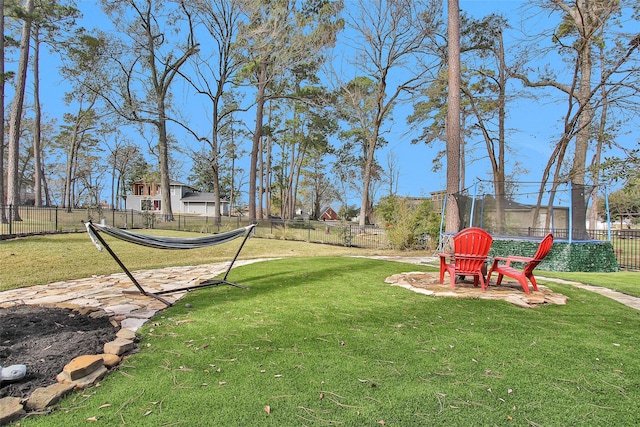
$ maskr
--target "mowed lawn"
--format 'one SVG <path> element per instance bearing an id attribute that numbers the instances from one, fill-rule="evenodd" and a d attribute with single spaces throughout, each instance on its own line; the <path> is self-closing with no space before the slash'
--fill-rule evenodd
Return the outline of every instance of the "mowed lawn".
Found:
<path id="1" fill-rule="evenodd" d="M 87 233 L 64 234 L 33 236 L 8 240 L 0 240 L 0 291 L 67 280 L 123 272 L 106 250 L 99 251 L 91 241 Z M 163 250 L 144 247 L 118 240 L 108 236 L 104 238 L 126 266 L 131 270 L 152 269 L 173 266 L 198 265 L 232 260 L 242 240 L 241 238 L 225 244 L 190 250 Z M 391 250 L 372 250 L 272 239 L 249 238 L 240 255 L 240 259 L 245 259 L 335 255 L 354 255 L 395 254 Z M 173 237 L 197 237 L 203 234 L 160 230 L 138 230 L 142 234 L 159 235 Z"/>
<path id="2" fill-rule="evenodd" d="M 548 305 L 526 310 L 502 301 L 429 297 L 383 283 L 385 278 L 395 273 L 429 269 L 423 266 L 350 257 L 308 256 L 262 262 L 233 269 L 233 281 L 249 286 L 250 291 L 229 287 L 210 288 L 194 291 L 147 323 L 140 331 L 139 349 L 96 387 L 71 394 L 53 413 L 20 420 L 20 426 L 381 426 L 610 426 L 635 425 L 640 416 L 639 312 L 604 297 L 563 284 L 546 284 L 569 298 L 567 305 Z"/>

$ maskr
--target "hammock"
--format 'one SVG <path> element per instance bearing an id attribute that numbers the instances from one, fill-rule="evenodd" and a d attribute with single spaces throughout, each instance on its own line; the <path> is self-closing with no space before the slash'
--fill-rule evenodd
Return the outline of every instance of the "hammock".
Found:
<path id="1" fill-rule="evenodd" d="M 158 295 L 182 291 L 190 291 L 194 289 L 225 284 L 246 289 L 246 287 L 227 281 L 227 277 L 251 232 L 257 224 L 255 224 L 222 233 L 190 238 L 158 236 L 145 235 L 101 224 L 95 224 L 90 221 L 84 224 L 92 241 L 101 252 L 104 247 L 123 270 L 138 289 L 141 294 L 153 297 L 170 306 L 171 303 Z M 174 250 L 185 249 L 195 249 L 229 242 L 241 236 L 245 237 L 226 271 L 222 279 L 210 279 L 198 284 L 175 289 L 152 292 L 146 291 L 117 256 L 99 233 L 107 234 L 112 237 L 131 243 L 153 248 Z M 130 291 L 123 291 L 129 294 Z"/>

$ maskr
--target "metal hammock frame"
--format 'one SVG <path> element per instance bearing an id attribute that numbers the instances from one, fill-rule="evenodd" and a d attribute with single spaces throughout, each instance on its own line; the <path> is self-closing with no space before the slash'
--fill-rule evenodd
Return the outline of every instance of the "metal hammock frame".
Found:
<path id="1" fill-rule="evenodd" d="M 144 235 L 101 224 L 95 224 L 91 221 L 84 223 L 92 241 L 100 251 L 104 247 L 136 287 L 139 291 L 122 291 L 126 293 L 137 293 L 155 298 L 167 305 L 171 306 L 173 304 L 159 295 L 183 291 L 187 291 L 224 284 L 240 288 L 247 289 L 247 287 L 228 281 L 227 277 L 256 224 L 251 225 L 226 232 L 198 237 L 188 238 Z M 243 235 L 243 240 L 235 254 L 222 279 L 209 279 L 194 285 L 173 289 L 151 292 L 147 291 L 135 278 L 131 272 L 118 257 L 100 234 L 104 233 L 124 241 L 152 248 L 173 250 L 192 249 L 200 248 L 229 242 Z"/>

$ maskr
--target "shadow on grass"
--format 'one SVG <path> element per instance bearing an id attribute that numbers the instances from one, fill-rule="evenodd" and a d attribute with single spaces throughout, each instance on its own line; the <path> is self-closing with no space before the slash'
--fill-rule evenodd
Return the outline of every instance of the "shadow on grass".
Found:
<path id="1" fill-rule="evenodd" d="M 379 266 L 383 264 L 393 265 L 396 270 L 400 271 L 405 264 L 389 261 L 373 260 L 338 257 L 323 258 L 327 263 L 323 268 L 317 268 L 317 262 L 318 258 L 314 258 L 314 265 L 310 268 L 305 268 L 305 263 L 308 258 L 290 259 L 269 261 L 242 266 L 232 270 L 227 279 L 232 282 L 249 288 L 247 293 L 238 288 L 227 286 L 220 286 L 196 291 L 201 295 L 192 294 L 189 298 L 196 298 L 200 303 L 204 300 L 208 300 L 211 304 L 215 304 L 219 297 L 223 297 L 225 302 L 233 302 L 256 298 L 261 298 L 268 294 L 281 291 L 285 288 L 294 288 L 302 286 L 313 287 L 315 283 L 324 283 L 329 279 L 334 278 L 338 279 L 346 274 L 351 275 L 363 273 L 369 271 L 373 265 Z M 386 277 L 381 277 L 379 282 L 383 283 Z"/>

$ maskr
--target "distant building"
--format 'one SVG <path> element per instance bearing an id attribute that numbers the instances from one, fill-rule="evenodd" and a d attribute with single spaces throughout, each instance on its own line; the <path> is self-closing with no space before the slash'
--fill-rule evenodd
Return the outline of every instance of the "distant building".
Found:
<path id="1" fill-rule="evenodd" d="M 446 197 L 446 190 L 442 190 L 440 191 L 431 192 L 430 194 L 430 198 L 432 205 L 433 210 L 438 213 L 442 212 L 443 207 L 444 205 L 444 201 Z"/>
<path id="2" fill-rule="evenodd" d="M 320 211 L 321 213 L 319 219 L 320 220 L 337 220 L 338 216 L 336 212 L 330 207 L 325 207 Z"/>
<path id="3" fill-rule="evenodd" d="M 170 186 L 170 196 L 172 212 L 175 213 L 207 215 L 213 216 L 215 211 L 214 194 L 207 192 L 201 192 L 186 184 L 176 181 L 171 181 Z M 133 184 L 133 190 L 132 194 L 126 196 L 125 205 L 125 209 L 129 210 L 146 211 L 161 211 L 162 196 L 160 186 L 158 183 L 151 183 L 137 182 Z M 229 215 L 229 202 L 225 200 L 220 200 L 220 215 L 225 216 Z"/>

